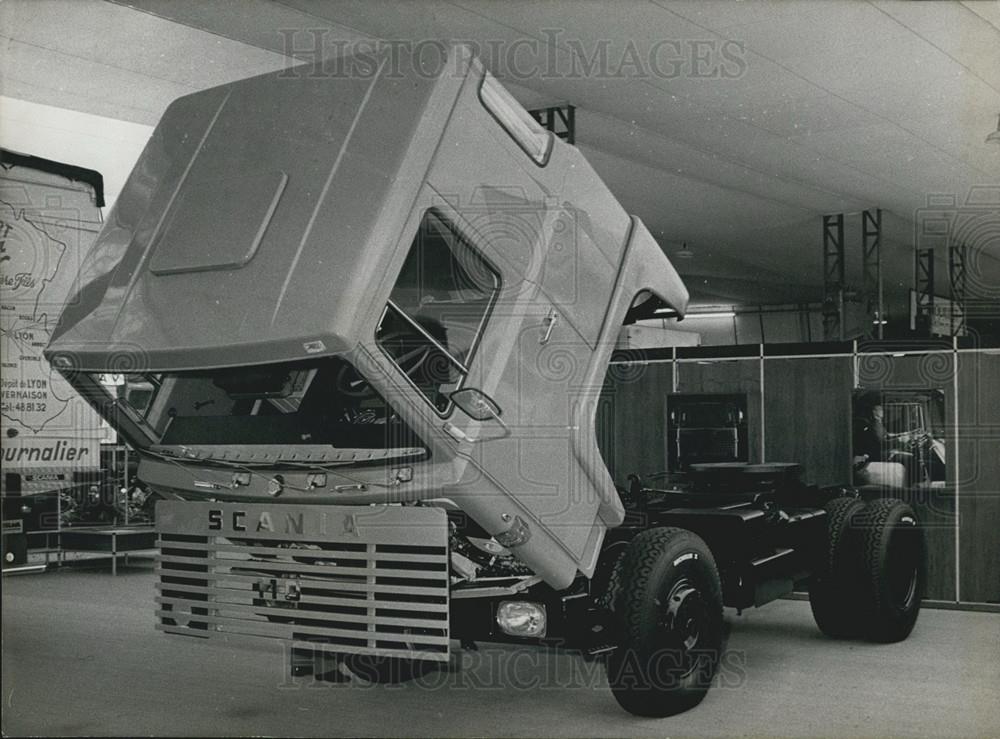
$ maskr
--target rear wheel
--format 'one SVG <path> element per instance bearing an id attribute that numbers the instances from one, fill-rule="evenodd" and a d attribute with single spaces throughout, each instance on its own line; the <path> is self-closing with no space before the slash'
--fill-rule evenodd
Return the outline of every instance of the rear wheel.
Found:
<path id="1" fill-rule="evenodd" d="M 855 568 L 857 545 L 852 535 L 854 518 L 866 507 L 860 499 L 844 496 L 829 501 L 825 507 L 827 514 L 827 539 L 825 551 L 819 561 L 809 589 L 810 605 L 817 625 L 825 635 L 835 638 L 847 638 L 860 636 L 861 628 L 857 605 L 860 589 Z"/>
<path id="2" fill-rule="evenodd" d="M 719 664 L 723 633 L 721 584 L 713 557 L 705 542 L 692 532 L 676 528 L 656 528 L 641 533 L 630 543 L 622 564 L 621 588 L 615 610 L 619 641 L 607 664 L 609 681 L 616 700 L 627 711 L 636 715 L 658 717 L 672 715 L 696 706 L 707 693 Z"/>
<path id="3" fill-rule="evenodd" d="M 860 568 L 859 579 L 861 594 L 860 611 L 865 637 L 880 642 L 895 642 L 905 639 L 912 631 L 920 610 L 925 576 L 924 538 L 914 512 L 910 506 L 899 500 L 885 499 L 871 502 L 856 516 L 855 523 L 860 545 Z"/>

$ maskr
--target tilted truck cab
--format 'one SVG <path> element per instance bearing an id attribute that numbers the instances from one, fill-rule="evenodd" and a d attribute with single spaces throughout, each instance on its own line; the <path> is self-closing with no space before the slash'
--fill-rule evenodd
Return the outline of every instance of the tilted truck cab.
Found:
<path id="1" fill-rule="evenodd" d="M 158 629 L 188 635 L 239 640 L 278 639 L 302 653 L 333 653 L 355 672 L 382 675 L 386 667 L 448 660 L 451 639 L 562 639 L 602 631 L 601 616 L 614 611 L 614 584 L 642 573 L 617 559 L 600 566 L 607 530 L 621 531 L 626 509 L 596 446 L 595 409 L 621 325 L 640 319 L 684 314 L 689 293 L 643 223 L 627 214 L 579 152 L 540 127 L 465 49 L 457 46 L 438 69 L 399 56 L 284 70 L 185 96 L 170 105 L 140 158 L 81 272 L 79 294 L 67 305 L 46 355 L 57 369 L 121 432 L 142 458 L 139 475 L 159 495 Z M 656 686 L 657 706 L 612 678 L 620 703 L 635 713 L 676 712 L 700 700 L 716 667 L 722 591 L 703 571 L 712 556 L 697 548 L 675 560 L 687 583 L 664 615 L 674 633 L 708 618 L 701 636 L 685 633 L 684 684 Z M 685 543 L 655 527 L 657 557 Z"/>
<path id="2" fill-rule="evenodd" d="M 221 415 L 223 398 L 243 420 L 265 424 L 265 417 L 240 410 L 228 383 L 266 386 L 270 367 L 277 394 L 288 371 L 300 385 L 312 371 L 342 400 L 360 394 L 350 384 L 363 383 L 391 409 L 392 421 L 375 429 L 412 436 L 405 454 L 340 478 L 332 470 L 326 489 L 309 489 L 307 468 L 287 469 L 280 502 L 366 504 L 448 497 L 492 535 L 519 537 L 517 556 L 556 589 L 568 586 L 578 572 L 592 573 L 605 529 L 623 521 L 622 505 L 597 449 L 594 422 L 597 397 L 618 331 L 638 296 L 648 309 L 684 310 L 689 296 L 672 267 L 640 221 L 627 215 L 578 151 L 537 126 L 476 60 L 459 50 L 440 73 L 379 67 L 364 75 L 327 76 L 321 68 L 286 70 L 190 95 L 171 104 L 141 157 L 87 263 L 81 293 L 64 314 L 48 354 L 78 372 L 133 371 L 156 375 L 163 398 L 153 397 L 147 419 L 132 418 L 128 408 L 118 422 L 132 444 L 165 455 L 225 457 L 228 462 L 344 464 L 354 430 L 333 439 L 286 435 L 239 431 Z M 151 486 L 189 497 L 271 502 L 265 474 L 252 474 L 250 484 L 232 489 L 230 468 L 199 472 L 147 455 L 141 475 Z M 503 422 L 475 420 L 447 397 L 462 387 L 476 389 L 499 405 Z M 409 480 L 394 479 L 391 469 L 403 467 Z M 319 388 L 298 388 L 308 402 Z M 196 487 L 195 478 L 223 488 Z"/>

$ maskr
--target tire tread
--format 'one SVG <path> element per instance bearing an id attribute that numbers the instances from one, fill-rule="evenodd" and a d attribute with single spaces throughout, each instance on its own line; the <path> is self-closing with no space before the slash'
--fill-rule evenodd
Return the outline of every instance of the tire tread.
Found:
<path id="1" fill-rule="evenodd" d="M 810 603 L 814 619 L 822 632 L 833 638 L 849 638 L 860 634 L 860 625 L 854 607 L 859 586 L 853 576 L 853 563 L 856 544 L 854 540 L 855 522 L 858 515 L 866 507 L 860 499 L 848 496 L 831 499 L 824 507 L 827 512 L 827 540 L 824 557 L 809 589 Z"/>
<path id="2" fill-rule="evenodd" d="M 721 632 L 723 613 L 721 586 L 715 561 L 707 544 L 696 534 L 686 529 L 674 527 L 659 527 L 644 531 L 633 539 L 625 555 L 622 570 L 622 585 L 615 611 L 620 636 L 624 643 L 618 649 L 631 649 L 633 643 L 641 643 L 650 637 L 649 630 L 657 627 L 648 617 L 648 600 L 654 590 L 657 567 L 663 567 L 666 554 L 677 542 L 687 539 L 702 559 L 710 575 L 711 596 L 719 606 L 717 612 L 712 611 L 711 618 L 716 619 Z M 612 655 L 609 664 L 609 675 L 615 696 L 621 706 L 635 715 L 662 717 L 675 714 L 693 707 L 704 697 L 710 685 L 693 689 L 661 691 L 649 687 L 635 691 L 616 688 L 612 674 L 620 666 L 616 660 L 621 656 L 617 653 Z M 712 678 L 718 665 L 717 659 L 711 667 Z"/>
<path id="3" fill-rule="evenodd" d="M 916 518 L 912 508 L 902 500 L 888 498 L 872 501 L 858 514 L 856 521 L 860 560 L 858 570 L 862 591 L 862 611 L 865 624 L 865 635 L 870 639 L 883 642 L 899 641 L 908 635 L 917 617 L 894 613 L 894 605 L 885 601 L 886 594 L 882 586 L 885 564 L 883 554 L 889 538 L 893 533 L 892 519 L 896 516 L 909 515 Z M 921 587 L 923 583 L 923 547 L 921 543 L 917 587 Z M 920 594 L 918 590 L 916 611 L 919 611 Z"/>

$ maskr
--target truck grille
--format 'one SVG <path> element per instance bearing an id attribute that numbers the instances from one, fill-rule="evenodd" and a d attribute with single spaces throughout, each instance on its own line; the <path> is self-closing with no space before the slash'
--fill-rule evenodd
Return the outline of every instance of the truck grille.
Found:
<path id="1" fill-rule="evenodd" d="M 164 501 L 157 505 L 158 557 L 157 628 L 165 632 L 236 641 L 278 640 L 325 651 L 446 661 L 449 654 L 449 571 L 446 516 L 443 510 L 428 507 L 281 505 Z"/>

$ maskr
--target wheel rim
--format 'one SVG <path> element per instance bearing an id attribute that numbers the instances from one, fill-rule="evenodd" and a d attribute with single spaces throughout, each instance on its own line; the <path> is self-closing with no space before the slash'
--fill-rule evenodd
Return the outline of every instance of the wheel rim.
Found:
<path id="1" fill-rule="evenodd" d="M 919 560 L 919 540 L 916 528 L 911 525 L 898 530 L 891 540 L 887 561 L 888 584 L 890 597 L 894 606 L 900 609 L 907 609 L 915 600 L 918 582 Z"/>
<path id="2" fill-rule="evenodd" d="M 681 656 L 680 665 L 685 675 L 696 668 L 699 660 L 697 649 L 705 642 L 708 609 L 700 591 L 685 577 L 674 583 L 662 605 L 663 612 L 660 622 L 664 648 L 678 651 Z"/>

